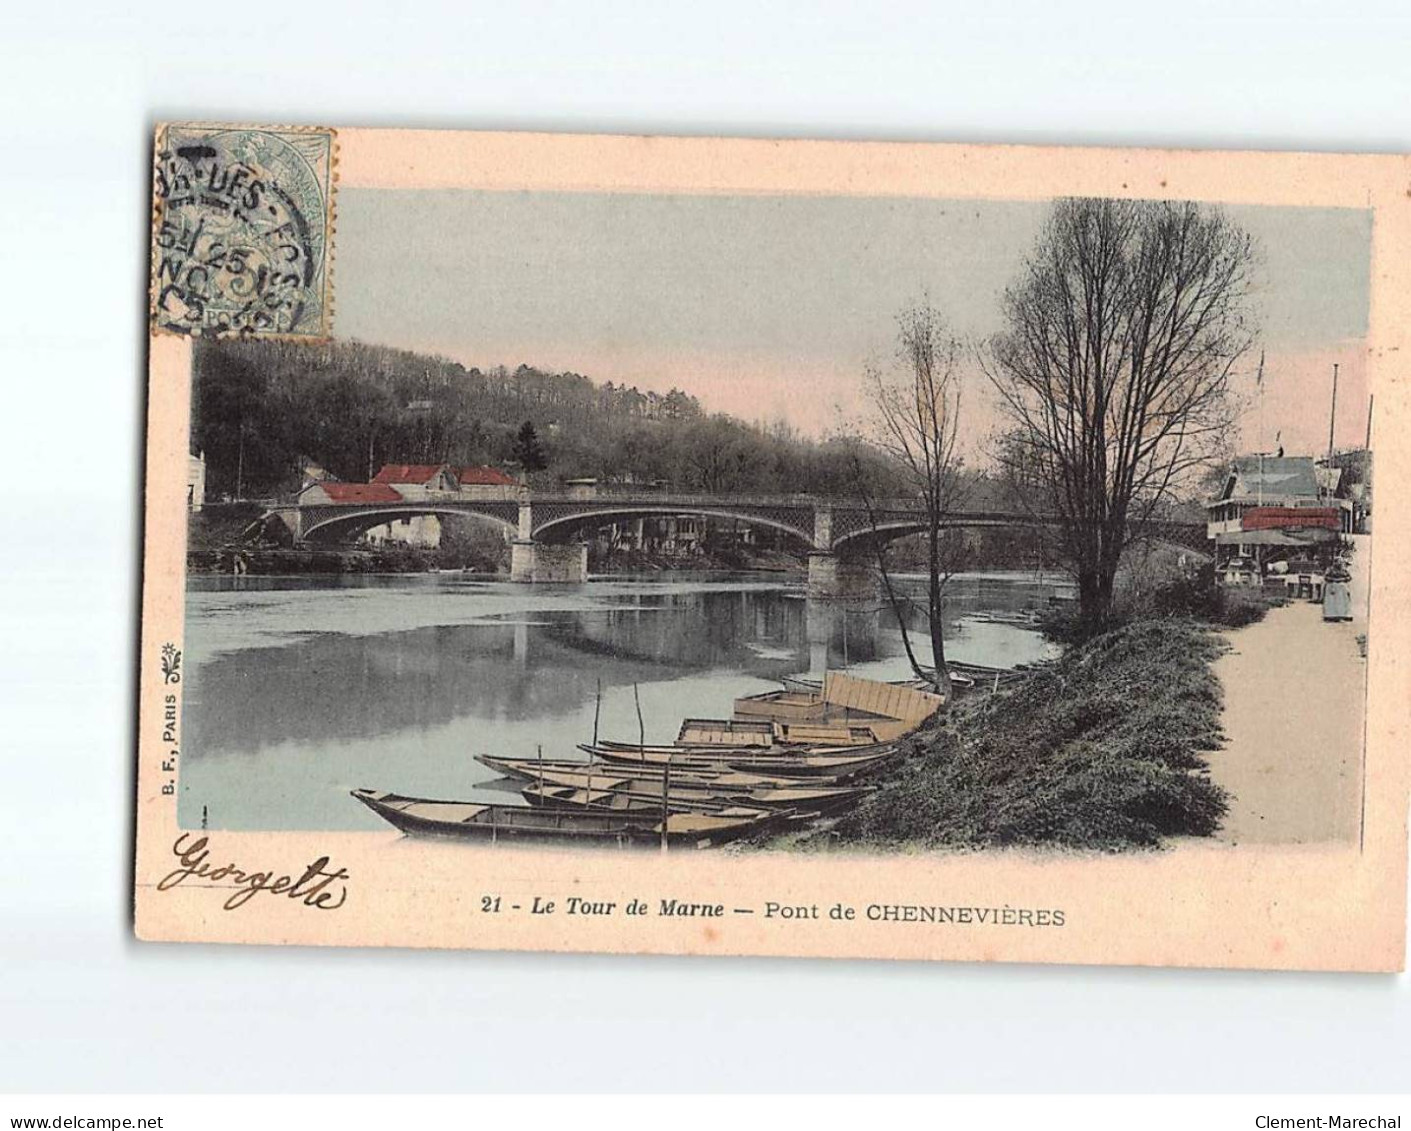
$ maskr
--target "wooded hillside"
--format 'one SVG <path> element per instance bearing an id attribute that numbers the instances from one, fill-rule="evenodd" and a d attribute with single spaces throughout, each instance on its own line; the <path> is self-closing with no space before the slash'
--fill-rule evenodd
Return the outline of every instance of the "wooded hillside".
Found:
<path id="1" fill-rule="evenodd" d="M 847 494 L 856 474 L 852 452 L 843 443 L 803 440 L 781 423 L 768 428 L 705 412 L 695 398 L 675 388 L 665 395 L 593 380 L 573 372 L 553 373 L 531 367 L 479 369 L 441 358 L 356 342 L 311 345 L 236 340 L 196 344 L 191 448 L 206 454 L 208 497 L 269 497 L 297 490 L 302 464 L 312 460 L 345 481 L 367 481 L 384 462 L 512 465 L 517 454 L 516 439 L 526 421 L 532 425 L 547 462 L 530 480 L 543 485 L 582 476 L 664 482 L 683 491 Z M 867 456 L 872 474 L 888 478 L 881 457 Z"/>

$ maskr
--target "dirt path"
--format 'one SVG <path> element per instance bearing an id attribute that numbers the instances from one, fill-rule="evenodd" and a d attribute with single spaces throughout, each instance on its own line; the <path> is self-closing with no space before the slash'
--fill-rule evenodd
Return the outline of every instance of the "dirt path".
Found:
<path id="1" fill-rule="evenodd" d="M 1363 625 L 1323 623 L 1320 605 L 1301 602 L 1270 611 L 1264 621 L 1227 634 L 1233 649 L 1214 664 L 1225 693 L 1224 728 L 1229 739 L 1225 748 L 1209 756 L 1212 778 L 1235 795 L 1218 839 L 1231 843 L 1308 843 L 1356 840 L 1359 834 L 1363 727 L 1366 667 L 1355 640 Z"/>

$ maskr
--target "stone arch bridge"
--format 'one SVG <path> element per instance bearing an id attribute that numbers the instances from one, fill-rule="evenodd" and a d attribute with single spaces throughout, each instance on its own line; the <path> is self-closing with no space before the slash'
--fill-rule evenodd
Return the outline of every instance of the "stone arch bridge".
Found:
<path id="1" fill-rule="evenodd" d="M 925 530 L 925 511 L 918 500 L 884 500 L 869 507 L 860 501 L 823 500 L 811 496 L 699 495 L 653 493 L 580 496 L 535 495 L 518 498 L 470 498 L 450 492 L 397 502 L 288 504 L 272 508 L 264 517 L 281 519 L 301 545 L 335 544 L 353 540 L 369 529 L 400 519 L 426 515 L 475 518 L 496 524 L 512 536 L 511 580 L 522 582 L 580 582 L 587 578 L 587 548 L 583 535 L 608 523 L 644 518 L 677 517 L 722 518 L 780 531 L 809 555 L 809 590 L 824 594 L 847 586 L 846 575 L 867 558 L 878 540 L 887 541 Z M 1010 528 L 1054 525 L 1056 519 L 1017 511 L 961 510 L 945 518 L 948 528 Z M 1203 553 L 1206 539 L 1205 524 L 1169 523 L 1155 533 L 1157 537 Z"/>

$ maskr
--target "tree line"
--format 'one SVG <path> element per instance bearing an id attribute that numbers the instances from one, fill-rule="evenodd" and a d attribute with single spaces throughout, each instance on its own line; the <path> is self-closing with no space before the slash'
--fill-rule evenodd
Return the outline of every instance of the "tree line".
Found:
<path id="1" fill-rule="evenodd" d="M 856 457 L 845 442 L 804 440 L 783 424 L 764 426 L 705 411 L 696 398 L 676 388 L 662 394 L 568 372 L 550 372 L 527 365 L 482 370 L 442 358 L 360 342 L 336 342 L 320 345 L 236 339 L 198 342 L 195 354 L 191 447 L 207 458 L 207 493 L 214 498 L 264 498 L 286 495 L 298 488 L 303 466 L 312 461 L 346 482 L 367 481 L 384 463 L 490 465 L 520 470 L 536 487 L 581 477 L 666 485 L 679 491 L 850 495 Z M 873 474 L 895 491 L 902 485 L 880 452 L 866 457 Z"/>

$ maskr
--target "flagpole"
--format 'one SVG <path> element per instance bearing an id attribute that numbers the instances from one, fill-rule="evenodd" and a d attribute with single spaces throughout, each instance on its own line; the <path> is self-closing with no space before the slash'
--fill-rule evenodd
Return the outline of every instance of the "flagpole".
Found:
<path id="1" fill-rule="evenodd" d="M 1257 502 L 1261 509 L 1263 504 L 1265 424 L 1264 419 L 1264 373 L 1265 353 L 1262 348 L 1256 381 L 1258 394 L 1258 427 L 1259 437 Z M 1257 579 L 1261 589 L 1263 584 L 1262 553 L 1257 544 L 1254 549 Z"/>
<path id="2" fill-rule="evenodd" d="M 1328 459 L 1330 467 L 1334 452 L 1334 447 L 1339 363 L 1334 363 L 1333 368 L 1332 391 L 1332 400 L 1330 412 L 1330 418 L 1328 448 Z"/>
<path id="3" fill-rule="evenodd" d="M 1256 381 L 1258 396 L 1259 468 L 1259 477 L 1257 493 L 1258 505 L 1262 507 L 1264 442 L 1264 370 L 1265 354 L 1262 349 Z"/>

